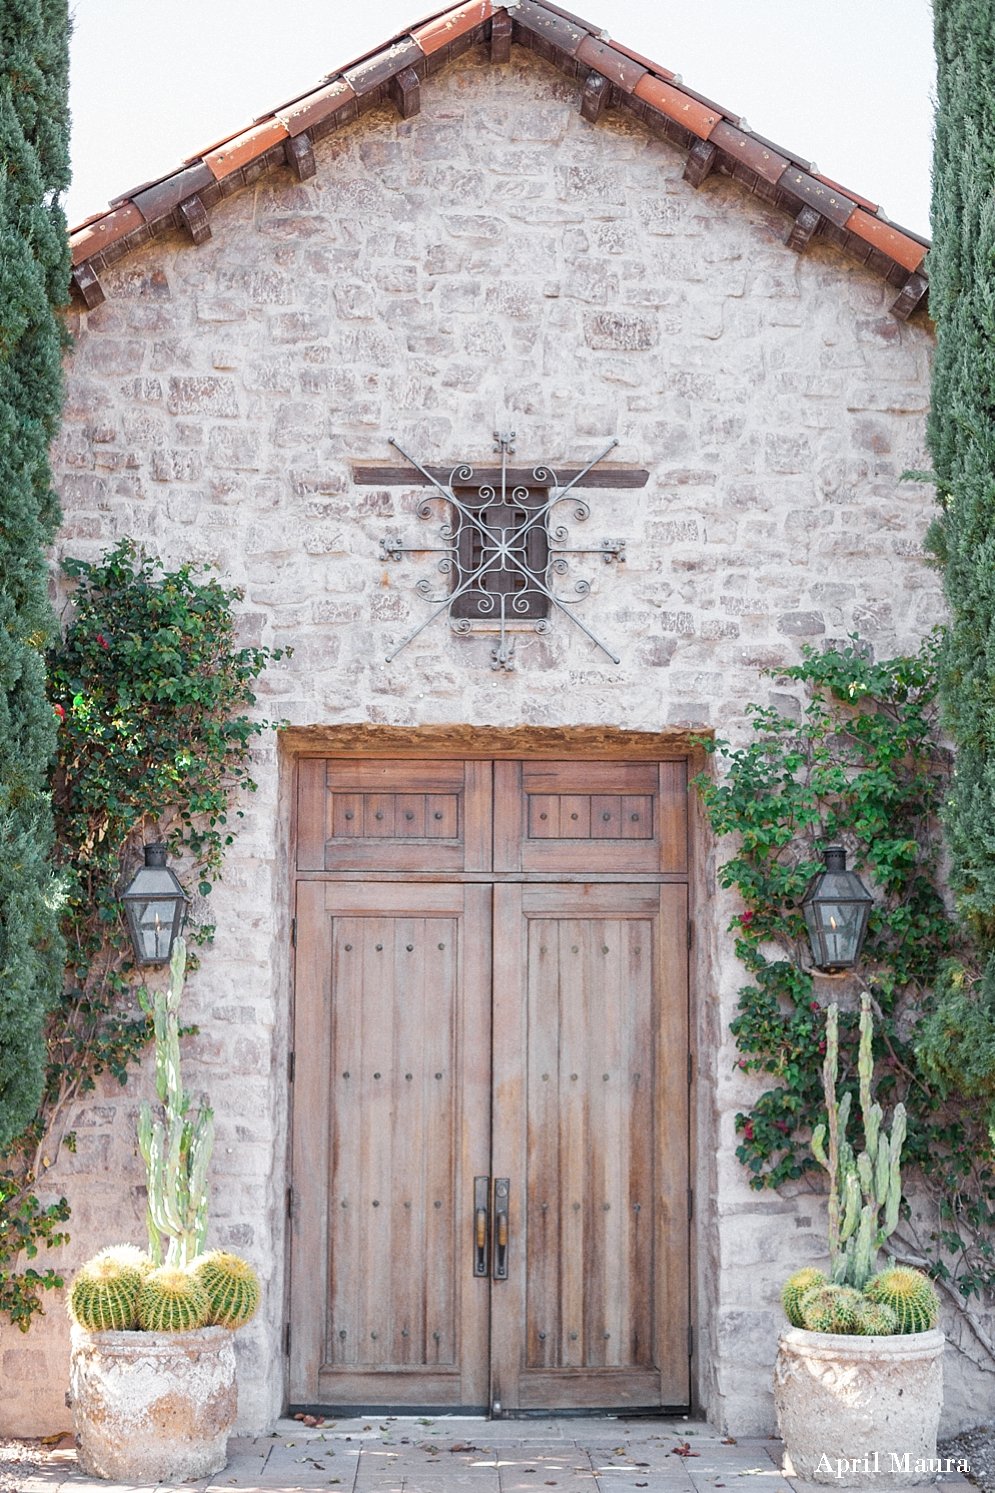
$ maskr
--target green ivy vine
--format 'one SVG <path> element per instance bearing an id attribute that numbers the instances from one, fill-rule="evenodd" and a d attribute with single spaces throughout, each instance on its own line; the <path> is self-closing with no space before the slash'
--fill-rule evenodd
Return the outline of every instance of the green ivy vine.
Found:
<path id="1" fill-rule="evenodd" d="M 62 569 L 75 584 L 71 619 L 61 642 L 48 653 L 48 695 L 59 724 L 51 781 L 67 964 L 62 995 L 48 1022 L 46 1083 L 43 1102 L 32 1123 L 0 1159 L 0 1308 L 25 1332 L 42 1306 L 42 1292 L 63 1283 L 53 1269 L 17 1268 L 19 1258 L 66 1242 L 67 1199 L 43 1207 L 34 1190 L 38 1179 L 56 1165 L 62 1149 L 75 1150 L 75 1135 L 68 1127 L 72 1105 L 106 1073 L 123 1085 L 151 1037 L 150 1022 L 137 1003 L 140 972 L 134 965 L 119 893 L 141 861 L 141 846 L 150 839 L 166 839 L 185 887 L 207 898 L 231 843 L 241 794 L 256 790 L 251 774 L 252 743 L 271 725 L 243 713 L 256 702 L 252 685 L 269 661 L 283 657 L 283 650 L 237 646 L 234 608 L 242 593 L 186 565 L 168 572 L 126 538 L 97 563 L 67 559 Z M 214 928 L 204 922 L 187 933 L 202 944 Z"/>
<path id="2" fill-rule="evenodd" d="M 856 641 L 777 672 L 778 680 L 805 685 L 810 699 L 797 719 L 772 707 L 750 706 L 753 738 L 741 748 L 707 740 L 701 744 L 723 760 L 722 775 L 701 774 L 695 781 L 714 833 L 738 837 L 735 851 L 719 870 L 720 885 L 737 891 L 746 907 L 731 923 L 737 956 L 749 972 L 732 1026 L 742 1070 L 774 1080 L 749 1111 L 736 1115 L 737 1153 L 755 1190 L 802 1183 L 819 1170 L 809 1145 L 812 1130 L 826 1117 L 819 1073 L 824 1049 L 824 1006 L 863 986 L 870 992 L 879 1018 L 875 1026 L 876 1088 L 883 1105 L 903 1100 L 910 1120 L 906 1156 L 935 1203 L 935 1227 L 921 1236 L 906 1206 L 902 1232 L 909 1255 L 927 1266 L 959 1305 L 995 1288 L 995 1155 L 988 1108 L 970 1102 L 942 1061 L 943 1030 L 937 1030 L 937 993 L 972 980 L 969 953 L 939 891 L 939 817 L 952 764 L 937 732 L 937 638 L 929 638 L 917 655 L 874 664 Z M 811 876 L 821 868 L 820 846 L 841 841 L 875 897 L 859 973 L 828 978 L 813 971 L 800 902 Z M 841 1086 L 856 1089 L 857 999 L 840 1024 Z M 974 1316 L 971 1322 L 989 1352 L 993 1348 Z"/>

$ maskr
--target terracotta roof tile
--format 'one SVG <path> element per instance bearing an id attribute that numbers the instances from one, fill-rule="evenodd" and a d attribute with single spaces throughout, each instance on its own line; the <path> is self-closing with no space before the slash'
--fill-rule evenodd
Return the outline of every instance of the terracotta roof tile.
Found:
<path id="1" fill-rule="evenodd" d="M 878 213 L 879 208 L 878 204 L 873 203 L 859 194 L 835 181 L 809 168 L 811 175 L 818 181 L 850 198 L 857 204 L 873 214 Z"/>
<path id="2" fill-rule="evenodd" d="M 827 186 L 820 180 L 792 166 L 784 175 L 778 185 L 840 227 L 847 224 L 855 206 L 852 199 Z"/>
<path id="3" fill-rule="evenodd" d="M 126 204 L 71 235 L 72 259 L 74 265 L 86 260 L 143 223 L 144 219 L 139 209 L 132 204 Z"/>
<path id="4" fill-rule="evenodd" d="M 270 147 L 288 136 L 289 130 L 280 120 L 272 119 L 250 129 L 226 142 L 220 147 L 205 154 L 204 161 L 215 178 L 219 180 L 229 175 L 248 162 L 265 153 Z"/>
<path id="5" fill-rule="evenodd" d="M 542 0 L 545 9 L 573 23 L 582 29 L 606 38 L 608 34 L 601 31 L 598 27 L 594 26 L 584 19 L 554 3 L 550 0 Z"/>
<path id="6" fill-rule="evenodd" d="M 625 92 L 638 92 L 639 81 L 647 75 L 647 70 L 641 65 L 608 44 L 590 35 L 582 40 L 575 53 L 577 60 L 596 70 Z"/>
<path id="7" fill-rule="evenodd" d="M 611 43 L 612 48 L 645 67 L 649 71 L 668 81 L 674 81 L 676 73 L 632 50 L 625 46 L 613 37 Z"/>
<path id="8" fill-rule="evenodd" d="M 494 7 L 491 0 L 469 0 L 454 9 L 413 30 L 411 34 L 426 56 L 430 56 L 454 39 L 491 17 Z"/>
<path id="9" fill-rule="evenodd" d="M 183 159 L 183 165 L 187 166 L 206 158 L 208 154 L 216 150 L 223 145 L 236 138 L 245 131 L 246 125 L 220 138 L 190 156 Z"/>
<path id="10" fill-rule="evenodd" d="M 214 177 L 209 167 L 203 162 L 197 162 L 179 173 L 165 179 L 136 194 L 133 200 L 146 221 L 151 221 L 171 211 L 188 198 L 212 183 Z"/>
<path id="11" fill-rule="evenodd" d="M 926 249 L 919 243 L 889 224 L 857 207 L 846 223 L 847 230 L 868 242 L 911 272 L 919 268 L 925 256 Z"/>
<path id="12" fill-rule="evenodd" d="M 410 66 L 422 77 L 432 69 L 428 60 L 459 38 L 472 45 L 470 33 L 503 12 L 513 18 L 516 36 L 581 83 L 597 74 L 611 83 L 604 102 L 628 108 L 670 138 L 686 144 L 690 134 L 711 145 L 688 178 L 698 185 L 711 169 L 736 177 L 765 201 L 794 214 L 802 202 L 820 214 L 817 232 L 868 263 L 893 284 L 905 285 L 910 272 L 920 271 L 929 240 L 889 223 L 871 201 L 812 170 L 806 160 L 749 130 L 735 114 L 677 81 L 674 73 L 616 42 L 609 42 L 606 33 L 550 0 L 462 0 L 421 18 L 411 32 L 401 33 L 255 122 L 252 127 L 233 132 L 186 159 L 177 171 L 133 189 L 76 227 L 71 237 L 74 265 L 93 259 L 98 270 L 179 221 L 172 216 L 181 203 L 206 190 L 206 208 L 284 157 L 272 149 L 283 140 L 312 130 L 315 141 L 356 116 L 357 111 L 391 95 L 386 85 Z M 243 170 L 258 161 L 250 175 Z"/>
<path id="13" fill-rule="evenodd" d="M 344 107 L 356 98 L 356 92 L 344 78 L 338 78 L 333 82 L 322 87 L 280 110 L 277 116 L 291 136 L 295 137 Z"/>
<path id="14" fill-rule="evenodd" d="M 514 0 L 507 6 L 508 12 L 519 25 L 571 56 L 576 55 L 581 44 L 589 37 L 591 28 L 535 0 Z"/>
<path id="15" fill-rule="evenodd" d="M 410 35 L 405 35 L 368 59 L 349 68 L 342 74 L 358 95 L 363 95 L 392 77 L 399 71 L 424 59 L 422 50 Z"/>
<path id="16" fill-rule="evenodd" d="M 789 160 L 755 137 L 730 124 L 726 119 L 720 119 L 707 138 L 714 144 L 772 185 L 776 184 L 790 164 Z"/>
<path id="17" fill-rule="evenodd" d="M 677 87 L 645 72 L 638 81 L 633 91 L 637 96 L 702 139 L 708 139 L 719 118 L 715 111 L 709 109 L 692 99 Z"/>

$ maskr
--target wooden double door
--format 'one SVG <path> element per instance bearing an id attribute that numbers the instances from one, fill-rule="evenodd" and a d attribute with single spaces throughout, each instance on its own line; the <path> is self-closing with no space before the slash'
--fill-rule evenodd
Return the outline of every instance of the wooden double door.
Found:
<path id="1" fill-rule="evenodd" d="M 689 1232 L 686 774 L 684 762 L 314 759 L 300 762 L 298 792 L 290 1354 L 290 1399 L 294 1408 L 556 1410 L 686 1406 L 689 1401 Z"/>

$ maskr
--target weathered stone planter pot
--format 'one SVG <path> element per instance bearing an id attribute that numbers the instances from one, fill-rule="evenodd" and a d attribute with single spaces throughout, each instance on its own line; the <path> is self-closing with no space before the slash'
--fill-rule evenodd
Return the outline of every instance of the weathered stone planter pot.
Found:
<path id="1" fill-rule="evenodd" d="M 774 1377 L 774 1391 L 779 1427 L 795 1474 L 802 1479 L 843 1487 L 908 1486 L 936 1481 L 936 1437 L 942 1401 L 942 1354 L 946 1337 L 940 1331 L 868 1337 L 818 1333 L 792 1328 L 781 1333 Z"/>
<path id="2" fill-rule="evenodd" d="M 137 1485 L 204 1477 L 224 1469 L 227 1458 L 227 1441 L 238 1409 L 233 1332 L 217 1325 L 179 1333 L 128 1331 L 88 1332 L 74 1325 L 71 1336 L 70 1398 L 80 1467 L 89 1475 Z"/>

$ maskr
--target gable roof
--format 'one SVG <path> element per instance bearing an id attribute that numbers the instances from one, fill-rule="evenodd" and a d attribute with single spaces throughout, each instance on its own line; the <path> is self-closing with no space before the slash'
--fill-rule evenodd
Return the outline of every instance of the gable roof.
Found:
<path id="1" fill-rule="evenodd" d="M 594 124 L 607 107 L 621 110 L 688 152 L 684 177 L 696 189 L 712 172 L 739 180 L 757 197 L 794 217 L 787 244 L 800 253 L 817 234 L 876 271 L 901 292 L 890 309 L 904 320 L 925 300 L 929 284 L 922 265 L 930 241 L 891 223 L 876 204 L 818 173 L 810 162 L 750 131 L 738 115 L 693 91 L 673 72 L 609 39 L 607 33 L 546 0 L 465 0 L 439 11 L 254 121 L 252 126 L 212 143 L 172 172 L 123 194 L 72 231 L 73 289 L 91 307 L 103 301 L 99 272 L 160 234 L 185 228 L 197 245 L 210 238 L 209 212 L 217 203 L 273 168 L 289 164 L 302 181 L 315 174 L 313 144 L 380 104 L 393 101 L 403 119 L 420 111 L 420 82 L 472 47 L 488 43 L 492 62 L 507 62 L 512 41 L 529 49 L 582 85 L 581 113 Z"/>

